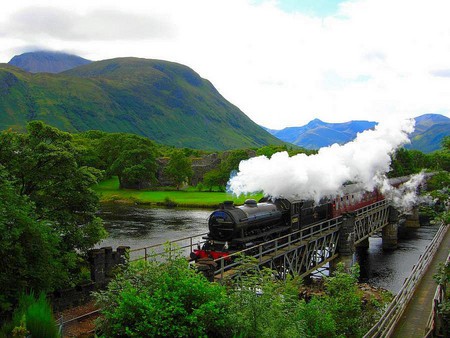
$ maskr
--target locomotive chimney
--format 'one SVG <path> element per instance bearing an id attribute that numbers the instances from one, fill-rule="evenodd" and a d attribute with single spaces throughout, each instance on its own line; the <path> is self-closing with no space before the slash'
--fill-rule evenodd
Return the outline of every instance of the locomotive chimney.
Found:
<path id="1" fill-rule="evenodd" d="M 247 199 L 244 203 L 246 206 L 251 207 L 257 207 L 257 203 L 256 200 L 252 199 Z"/>
<path id="2" fill-rule="evenodd" d="M 234 206 L 234 202 L 232 201 L 224 201 L 223 205 L 224 207 L 224 209 L 232 209 Z"/>

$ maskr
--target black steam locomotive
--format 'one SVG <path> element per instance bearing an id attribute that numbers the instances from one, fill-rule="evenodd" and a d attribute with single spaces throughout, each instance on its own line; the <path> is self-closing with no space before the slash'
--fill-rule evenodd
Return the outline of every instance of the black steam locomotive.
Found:
<path id="1" fill-rule="evenodd" d="M 219 209 L 214 211 L 210 216 L 208 221 L 209 229 L 209 234 L 205 237 L 206 241 L 202 248 L 195 250 L 193 258 L 203 258 L 207 257 L 215 259 L 228 256 L 230 252 L 242 250 L 298 230 L 303 226 L 330 218 L 331 204 L 327 201 L 316 204 L 312 201 L 290 201 L 286 199 L 277 199 L 273 201 L 266 199 L 261 199 L 258 204 L 253 198 L 245 201 L 244 205 L 236 206 L 230 201 L 224 202 Z"/>

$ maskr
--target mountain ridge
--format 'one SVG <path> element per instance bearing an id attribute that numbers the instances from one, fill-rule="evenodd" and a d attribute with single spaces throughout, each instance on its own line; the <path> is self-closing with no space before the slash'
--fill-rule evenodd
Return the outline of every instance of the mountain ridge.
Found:
<path id="1" fill-rule="evenodd" d="M 194 71 L 187 66 L 167 61 L 136 58 L 116 58 L 108 60 L 97 61 L 56 74 L 26 72 L 13 66 L 4 64 L 0 65 L 0 91 L 4 99 L 0 101 L 0 129 L 15 128 L 24 128 L 27 121 L 39 119 L 62 130 L 77 132 L 95 129 L 111 132 L 128 132 L 148 137 L 160 143 L 180 147 L 186 147 L 210 150 L 224 150 L 284 143 L 264 130 L 244 114 L 241 110 L 225 99 L 209 81 L 202 78 Z"/>
<path id="2" fill-rule="evenodd" d="M 282 140 L 307 149 L 317 149 L 331 145 L 335 143 L 342 144 L 349 142 L 356 138 L 357 133 L 362 132 L 368 129 L 374 128 L 378 122 L 361 120 L 356 120 L 340 123 L 332 123 L 324 122 L 316 118 L 312 120 L 304 126 L 296 127 L 288 127 L 280 130 L 276 130 L 265 128 L 268 132 Z M 419 150 L 427 153 L 440 149 L 440 144 L 444 136 L 450 135 L 450 119 L 440 114 L 424 114 L 415 118 L 416 124 L 415 130 L 410 136 L 411 144 L 406 145 L 405 148 Z"/>
<path id="3" fill-rule="evenodd" d="M 32 73 L 58 73 L 83 65 L 93 62 L 78 56 L 62 52 L 38 51 L 16 55 L 7 63 Z"/>

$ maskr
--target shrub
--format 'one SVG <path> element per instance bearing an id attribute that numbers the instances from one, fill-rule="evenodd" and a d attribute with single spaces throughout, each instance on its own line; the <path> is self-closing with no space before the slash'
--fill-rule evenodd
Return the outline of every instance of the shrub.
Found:
<path id="1" fill-rule="evenodd" d="M 41 293 L 37 299 L 32 292 L 31 294 L 22 294 L 20 297 L 18 306 L 13 314 L 12 319 L 9 323 L 4 324 L 0 333 L 0 337 L 9 337 L 14 336 L 21 337 L 30 336 L 34 338 L 47 338 L 60 337 L 56 323 L 52 313 L 51 307 L 44 293 Z"/>
<path id="2" fill-rule="evenodd" d="M 304 336 L 304 326 L 301 316 L 304 306 L 304 302 L 298 300 L 298 287 L 301 280 L 294 278 L 288 278 L 285 282 L 274 278 L 272 269 L 265 269 L 260 270 L 252 257 L 243 257 L 242 268 L 245 272 L 232 286 L 229 291 L 230 303 L 229 311 L 227 313 L 227 322 L 232 323 L 226 336 L 257 337 L 299 337 Z"/>
<path id="3" fill-rule="evenodd" d="M 201 275 L 190 268 L 185 258 L 172 254 L 167 254 L 166 263 L 141 261 L 131 264 L 110 283 L 107 289 L 96 294 L 97 301 L 101 305 L 103 318 L 97 325 L 106 337 L 115 336 L 129 336 L 133 337 L 154 336 L 171 336 L 188 337 L 209 335 L 214 336 L 220 336 L 225 326 L 225 313 L 227 306 L 226 290 L 222 286 L 209 282 Z"/>

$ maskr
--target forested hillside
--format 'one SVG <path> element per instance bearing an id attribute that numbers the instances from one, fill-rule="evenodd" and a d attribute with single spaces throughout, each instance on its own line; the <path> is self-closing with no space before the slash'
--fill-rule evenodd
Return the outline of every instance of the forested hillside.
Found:
<path id="1" fill-rule="evenodd" d="M 23 129 L 29 120 L 41 120 L 62 130 L 73 132 L 96 129 L 109 132 L 126 132 L 148 137 L 160 143 L 174 146 L 213 150 L 220 150 L 260 146 L 283 143 L 253 122 L 241 111 L 222 96 L 209 81 L 203 79 L 191 69 L 183 65 L 164 61 L 133 58 L 120 58 L 95 62 L 58 74 L 39 73 L 32 74 L 8 65 L 0 65 L 0 129 Z"/>

